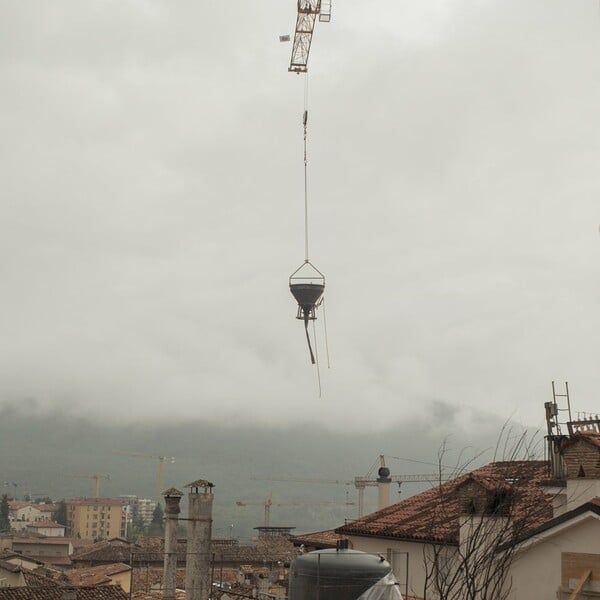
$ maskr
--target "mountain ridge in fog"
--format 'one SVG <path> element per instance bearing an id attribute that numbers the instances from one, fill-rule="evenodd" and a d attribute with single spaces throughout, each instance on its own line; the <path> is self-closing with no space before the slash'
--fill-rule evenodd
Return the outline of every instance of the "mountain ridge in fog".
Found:
<path id="1" fill-rule="evenodd" d="M 370 433 L 367 424 L 363 433 L 341 433 L 302 424 L 274 428 L 253 426 L 226 426 L 197 420 L 178 424 L 142 423 L 135 425 L 106 425 L 91 419 L 70 415 L 60 409 L 44 413 L 36 412 L 35 402 L 4 404 L 0 410 L 0 448 L 2 456 L 0 480 L 17 483 L 17 495 L 21 498 L 27 493 L 62 498 L 93 494 L 94 482 L 90 479 L 71 477 L 72 474 L 109 474 L 111 479 L 101 482 L 101 496 L 135 494 L 142 497 L 156 497 L 158 460 L 125 455 L 119 453 L 139 453 L 156 456 L 175 456 L 175 463 L 165 462 L 165 487 L 174 486 L 180 489 L 188 482 L 201 477 L 215 482 L 214 528 L 216 537 L 231 535 L 245 539 L 253 535 L 253 527 L 263 524 L 263 507 L 259 505 L 270 495 L 273 502 L 289 506 L 271 507 L 271 524 L 295 526 L 298 532 L 332 528 L 356 516 L 356 506 L 344 505 L 357 499 L 353 486 L 271 481 L 267 478 L 331 479 L 350 480 L 369 471 L 375 476 L 379 453 L 385 454 L 392 474 L 435 473 L 439 448 L 445 442 L 448 448 L 443 462 L 452 466 L 485 452 L 474 461 L 478 464 L 492 459 L 485 449 L 495 442 L 503 425 L 498 419 L 472 414 L 467 420 L 452 407 L 438 402 L 431 405 L 432 417 L 399 423 L 382 432 Z M 403 484 L 401 498 L 419 491 L 429 484 Z M 368 489 L 365 497 L 367 511 L 375 509 L 376 491 Z M 252 503 L 245 507 L 236 506 L 236 501 Z M 392 492 L 395 501 L 399 496 L 395 487 Z M 5 487 L 5 491 L 12 492 L 13 486 Z"/>

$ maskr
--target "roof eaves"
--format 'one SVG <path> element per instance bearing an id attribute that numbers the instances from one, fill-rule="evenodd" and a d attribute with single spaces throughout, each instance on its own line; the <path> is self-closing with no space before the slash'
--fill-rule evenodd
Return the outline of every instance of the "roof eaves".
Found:
<path id="1" fill-rule="evenodd" d="M 530 531 L 527 534 L 520 537 L 515 541 L 499 547 L 498 549 L 502 550 L 509 546 L 515 546 L 520 544 L 555 527 L 581 515 L 587 512 L 591 512 L 600 517 L 600 505 L 593 501 L 583 504 L 570 511 L 562 514 L 557 517 Z"/>
<path id="2" fill-rule="evenodd" d="M 343 535 L 369 538 L 386 539 L 407 542 L 451 546 L 458 546 L 458 542 L 453 539 L 441 539 L 421 537 L 412 537 L 396 535 L 388 535 L 376 533 L 359 532 L 355 532 L 341 528 L 333 530 L 337 533 Z"/>

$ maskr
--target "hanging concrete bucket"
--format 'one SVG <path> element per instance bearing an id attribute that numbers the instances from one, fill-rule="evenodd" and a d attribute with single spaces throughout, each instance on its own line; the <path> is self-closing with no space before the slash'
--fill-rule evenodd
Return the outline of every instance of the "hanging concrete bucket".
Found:
<path id="1" fill-rule="evenodd" d="M 324 284 L 308 283 L 295 283 L 290 285 L 290 291 L 298 303 L 298 309 L 297 318 L 300 319 L 314 320 L 316 318 L 315 314 L 315 310 L 323 294 L 325 288 Z"/>
<path id="2" fill-rule="evenodd" d="M 323 301 L 323 295 L 325 287 L 325 276 L 319 271 L 307 260 L 290 276 L 289 281 L 290 290 L 298 304 L 298 308 L 296 318 L 304 321 L 308 346 L 312 363 L 315 363 L 308 330 L 308 321 L 316 319 L 316 310 Z"/>
<path id="3" fill-rule="evenodd" d="M 315 311 L 320 304 L 325 288 L 325 276 L 320 272 L 307 260 L 290 276 L 289 281 L 290 290 L 298 304 L 297 318 L 304 320 L 313 320 L 316 318 Z"/>

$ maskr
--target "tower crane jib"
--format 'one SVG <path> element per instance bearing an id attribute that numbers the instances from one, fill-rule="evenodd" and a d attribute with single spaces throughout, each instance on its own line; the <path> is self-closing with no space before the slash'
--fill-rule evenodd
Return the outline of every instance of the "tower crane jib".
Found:
<path id="1" fill-rule="evenodd" d="M 298 0 L 296 25 L 290 65 L 288 69 L 290 72 L 301 73 L 307 72 L 307 66 L 315 23 L 317 16 L 319 16 L 319 20 L 325 22 L 329 22 L 331 18 L 331 0 Z"/>

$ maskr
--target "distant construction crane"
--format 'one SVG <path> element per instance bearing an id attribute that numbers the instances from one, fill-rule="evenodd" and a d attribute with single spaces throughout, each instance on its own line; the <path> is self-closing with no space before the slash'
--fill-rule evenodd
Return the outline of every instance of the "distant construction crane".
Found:
<path id="1" fill-rule="evenodd" d="M 303 73 L 307 72 L 307 67 L 314 29 L 317 15 L 320 21 L 328 23 L 331 19 L 331 0 L 298 0 L 297 7 L 297 17 L 290 64 L 288 71 L 296 73 Z"/>
<path id="2" fill-rule="evenodd" d="M 100 497 L 100 479 L 104 479 L 108 481 L 110 480 L 110 475 L 88 474 L 68 474 L 69 477 L 94 479 L 95 483 L 95 497 L 98 498 Z"/>
<path id="3" fill-rule="evenodd" d="M 241 507 L 250 506 L 264 506 L 264 527 L 270 527 L 270 511 L 272 506 L 282 507 L 293 506 L 340 506 L 340 503 L 336 502 L 273 502 L 270 496 L 262 502 L 253 502 L 237 501 L 236 505 Z M 355 505 L 351 502 L 347 502 L 345 503 L 341 503 L 341 505 Z"/>
<path id="4" fill-rule="evenodd" d="M 385 456 L 380 454 L 378 459 L 379 463 L 378 477 L 376 479 L 371 475 L 372 467 L 365 476 L 357 476 L 352 480 L 325 479 L 311 478 L 280 478 L 276 477 L 256 478 L 251 478 L 267 481 L 306 483 L 331 484 L 353 486 L 357 489 L 358 497 L 358 517 L 364 516 L 364 495 L 366 487 L 378 487 L 379 492 L 378 505 L 378 509 L 384 508 L 390 504 L 390 484 L 393 482 L 399 486 L 403 483 L 414 482 L 427 482 L 434 483 L 442 481 L 446 481 L 448 477 L 439 474 L 413 474 L 390 476 L 390 472 L 385 463 Z"/>
<path id="5" fill-rule="evenodd" d="M 165 462 L 173 464 L 175 461 L 175 457 L 171 456 L 150 455 L 148 454 L 136 452 L 131 452 L 115 451 L 112 453 L 120 455 L 140 458 L 144 458 L 158 460 L 157 489 L 157 494 L 156 498 L 159 505 L 162 501 L 162 492 L 165 490 L 164 485 L 164 468 Z"/>

